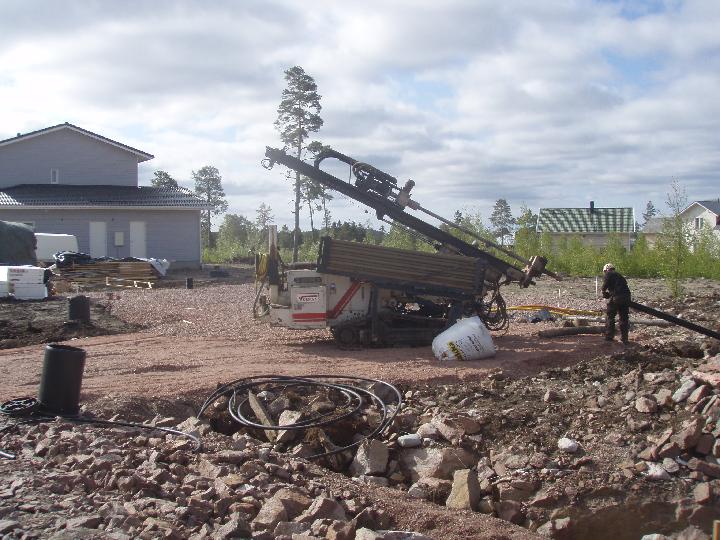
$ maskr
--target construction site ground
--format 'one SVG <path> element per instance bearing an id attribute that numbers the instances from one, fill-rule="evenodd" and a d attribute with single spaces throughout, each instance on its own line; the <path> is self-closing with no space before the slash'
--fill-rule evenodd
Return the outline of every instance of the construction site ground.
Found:
<path id="1" fill-rule="evenodd" d="M 42 367 L 43 343 L 62 339 L 87 351 L 81 399 L 84 409 L 108 418 L 115 415 L 138 422 L 158 415 L 181 420 L 193 415 L 205 397 L 220 384 L 255 375 L 347 375 L 382 379 L 397 385 L 419 410 L 458 413 L 470 407 L 488 417 L 482 433 L 482 454 L 543 455 L 567 473 L 540 477 L 547 502 L 526 507 L 514 524 L 481 513 L 449 509 L 439 504 L 398 495 L 398 489 L 362 485 L 331 471 L 318 472 L 326 489 L 352 497 L 367 497 L 388 514 L 392 528 L 420 532 L 432 538 L 531 538 L 540 533 L 558 538 L 635 538 L 654 532 L 679 536 L 707 532 L 708 514 L 716 511 L 720 488 L 711 476 L 652 481 L 637 456 L 649 439 L 692 418 L 691 412 L 675 404 L 646 415 L 627 405 L 659 385 L 643 374 L 664 372 L 677 373 L 677 380 L 662 379 L 673 393 L 683 374 L 717 358 L 717 343 L 676 327 L 637 326 L 632 329 L 630 349 L 595 334 L 539 339 L 538 329 L 559 327 L 559 321 L 530 322 L 533 313 L 514 311 L 509 332 L 494 338 L 498 351 L 494 358 L 469 362 L 438 362 L 429 347 L 339 350 L 326 330 L 296 331 L 273 329 L 251 317 L 255 291 L 247 270 L 233 271 L 229 278 L 204 281 L 197 275 L 194 290 L 183 286 L 90 291 L 93 323 L 82 329 L 65 325 L 67 301 L 63 296 L 42 301 L 0 302 L 0 400 L 36 395 Z M 716 329 L 720 322 L 720 283 L 708 280 L 686 280 L 682 298 L 671 300 L 661 280 L 629 280 L 634 299 Z M 604 301 L 596 296 L 595 279 L 570 279 L 559 283 L 545 278 L 535 287 L 523 290 L 512 284 L 502 289 L 508 305 L 540 304 L 581 309 L 603 309 Z M 65 538 L 67 509 L 39 484 L 19 492 L 33 503 L 24 515 L 25 538 L 45 537 L 37 529 L 47 527 L 59 538 Z M 22 459 L 0 462 L 0 520 L 17 519 L 17 486 L 32 486 L 17 470 L 24 467 Z M 571 457 L 556 456 L 558 440 L 564 436 L 579 442 L 581 451 Z M 694 495 L 699 481 L 709 483 L 710 503 Z M 0 440 L 0 448 L 10 441 L 17 450 L 24 443 L 9 433 Z M 711 508 L 694 521 L 688 517 L 701 504 Z"/>

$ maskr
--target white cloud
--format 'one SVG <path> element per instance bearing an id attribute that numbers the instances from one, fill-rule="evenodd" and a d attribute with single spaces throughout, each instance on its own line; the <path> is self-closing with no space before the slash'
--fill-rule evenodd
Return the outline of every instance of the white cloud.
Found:
<path id="1" fill-rule="evenodd" d="M 347 154 L 371 162 L 403 180 L 412 176 L 420 203 L 449 217 L 458 208 L 475 204 L 487 216 L 494 200 L 503 196 L 517 210 L 522 201 L 533 206 L 582 206 L 592 199 L 600 206 L 632 205 L 640 212 L 649 198 L 660 206 L 672 178 L 681 180 L 691 198 L 717 198 L 720 68 L 720 3 L 703 1 L 673 2 L 511 1 L 412 1 L 345 3 L 322 0 L 307 6 L 290 0 L 270 2 L 129 1 L 121 2 L 4 1 L 0 7 L 3 32 L 0 36 L 0 137 L 68 121 L 155 154 L 157 159 L 142 165 L 141 174 L 147 180 L 155 169 L 164 169 L 189 186 L 191 171 L 209 163 L 220 168 L 233 212 L 251 216 L 261 201 L 270 204 L 279 223 L 291 223 L 291 190 L 279 167 L 270 173 L 259 166 L 266 145 L 280 146 L 273 124 L 284 82 L 283 70 L 297 63 L 315 77 L 322 97 L 324 127 L 315 137 Z M 369 216 L 356 204 L 339 200 L 331 207 L 336 218 L 364 221 Z"/>

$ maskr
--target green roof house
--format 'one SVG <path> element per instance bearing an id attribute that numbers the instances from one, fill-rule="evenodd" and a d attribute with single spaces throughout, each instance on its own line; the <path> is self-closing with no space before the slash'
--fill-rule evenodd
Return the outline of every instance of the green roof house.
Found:
<path id="1" fill-rule="evenodd" d="M 610 236 L 614 234 L 620 238 L 624 246 L 629 249 L 635 233 L 635 220 L 634 211 L 632 207 L 609 208 L 598 208 L 592 200 L 587 208 L 540 208 L 537 229 L 539 233 L 549 233 L 554 240 L 572 237 L 579 237 L 582 241 L 595 247 L 604 247 L 607 243 Z"/>

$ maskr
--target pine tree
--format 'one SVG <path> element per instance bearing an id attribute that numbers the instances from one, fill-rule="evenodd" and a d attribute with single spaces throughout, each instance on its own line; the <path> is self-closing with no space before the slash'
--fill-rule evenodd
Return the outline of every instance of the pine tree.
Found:
<path id="1" fill-rule="evenodd" d="M 285 71 L 285 79 L 288 86 L 282 91 L 281 102 L 278 108 L 278 115 L 275 125 L 286 148 L 292 149 L 298 159 L 302 159 L 304 153 L 307 148 L 306 142 L 310 133 L 318 131 L 324 122 L 319 115 L 321 110 L 320 99 L 314 79 L 299 66 L 295 66 Z M 293 247 L 293 262 L 297 262 L 299 245 L 301 241 L 299 224 L 301 197 L 301 180 L 300 173 L 296 171 L 294 191 L 295 195 L 294 202 L 295 225 L 293 233 L 294 242 Z"/>
<path id="2" fill-rule="evenodd" d="M 511 210 L 509 205 L 505 199 L 502 198 L 497 200 L 494 206 L 493 211 L 489 219 L 494 228 L 493 232 L 501 241 L 501 245 L 504 246 L 504 240 L 507 235 L 511 234 L 512 228 L 515 224 L 515 220 L 512 216 Z"/>
<path id="3" fill-rule="evenodd" d="M 222 178 L 217 168 L 212 166 L 205 166 L 197 171 L 191 172 L 195 183 L 195 193 L 208 204 L 208 208 L 203 213 L 201 227 L 206 247 L 210 247 L 211 216 L 221 214 L 228 209 L 228 205 L 222 185 Z"/>
<path id="4" fill-rule="evenodd" d="M 646 207 L 645 211 L 642 215 L 643 219 L 643 226 L 647 224 L 649 220 L 659 213 L 653 204 L 652 201 L 648 201 Z"/>
<path id="5" fill-rule="evenodd" d="M 151 180 L 151 185 L 154 187 L 175 188 L 176 190 L 179 186 L 177 181 L 173 178 L 166 171 L 158 170 L 154 172 L 154 176 Z"/>

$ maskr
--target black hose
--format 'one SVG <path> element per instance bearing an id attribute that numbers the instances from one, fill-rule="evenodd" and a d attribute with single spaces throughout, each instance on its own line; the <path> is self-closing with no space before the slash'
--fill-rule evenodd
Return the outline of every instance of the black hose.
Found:
<path id="1" fill-rule="evenodd" d="M 360 445 L 365 440 L 379 436 L 390 426 L 401 408 L 403 403 L 402 395 L 396 387 L 382 380 L 350 376 L 326 375 L 317 375 L 296 377 L 273 375 L 262 375 L 260 376 L 238 379 L 219 387 L 206 398 L 198 413 L 198 417 L 202 416 L 209 406 L 222 397 L 228 397 L 228 412 L 237 423 L 246 428 L 269 430 L 304 430 L 326 426 L 360 413 L 364 401 L 363 397 L 378 408 L 380 412 L 380 420 L 373 430 L 352 444 L 329 451 L 312 455 L 307 459 L 313 459 L 340 453 Z M 268 426 L 248 419 L 242 410 L 248 400 L 245 396 L 252 388 L 269 386 L 268 391 L 297 386 L 321 387 L 336 391 L 345 398 L 345 403 L 336 406 L 333 412 L 318 415 L 291 425 L 277 426 Z M 357 385 L 342 383 L 350 381 L 384 385 L 391 391 L 394 398 L 390 403 L 386 403 L 374 393 Z M 394 410 L 389 412 L 389 405 L 395 405 Z M 344 412 L 336 414 L 337 410 L 346 408 Z"/>
<path id="2" fill-rule="evenodd" d="M 51 421 L 58 417 L 70 422 L 86 424 L 93 424 L 103 426 L 115 426 L 136 428 L 162 432 L 187 437 L 196 444 L 192 451 L 196 453 L 202 449 L 202 443 L 199 438 L 189 433 L 169 428 L 116 420 L 107 420 L 76 415 L 58 415 L 46 410 L 35 398 L 18 398 L 6 402 L 0 405 L 0 414 L 15 418 L 23 417 L 27 419 L 9 424 L 0 429 L 0 434 L 19 425 Z M 0 457 L 8 459 L 16 459 L 15 455 L 0 449 Z"/>

